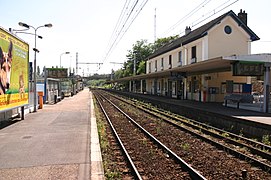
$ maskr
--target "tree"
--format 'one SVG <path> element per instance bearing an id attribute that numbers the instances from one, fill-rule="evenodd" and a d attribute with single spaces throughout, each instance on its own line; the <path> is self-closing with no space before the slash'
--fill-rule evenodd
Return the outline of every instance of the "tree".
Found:
<path id="1" fill-rule="evenodd" d="M 124 77 L 131 76 L 134 74 L 134 59 L 136 62 L 136 75 L 142 74 L 146 73 L 146 61 L 149 56 L 156 50 L 160 48 L 179 37 L 177 34 L 176 36 L 172 36 L 164 38 L 160 38 L 156 40 L 153 44 L 147 42 L 147 40 L 142 40 L 138 41 L 134 44 L 133 45 L 131 50 L 128 50 L 128 54 L 126 56 L 128 61 L 123 64 L 123 69 L 117 70 L 114 77 L 116 79 Z"/>
<path id="2" fill-rule="evenodd" d="M 179 35 L 174 35 L 176 36 L 172 36 L 163 38 L 158 38 L 153 45 L 153 49 L 154 51 L 162 47 L 167 44 L 171 41 L 175 40 L 175 39 L 179 38 Z"/>
<path id="3" fill-rule="evenodd" d="M 137 73 L 138 74 L 142 74 L 146 73 L 146 61 L 141 61 L 138 66 Z"/>
<path id="4" fill-rule="evenodd" d="M 152 45 L 147 42 L 147 40 L 142 40 L 138 41 L 134 44 L 133 45 L 132 50 L 128 50 L 128 54 L 126 55 L 127 59 L 128 59 L 126 63 L 124 63 L 124 77 L 133 75 L 134 61 L 135 59 L 136 63 L 136 74 L 140 74 L 145 73 L 145 62 L 148 56 L 150 56 L 153 52 Z"/>
<path id="5" fill-rule="evenodd" d="M 114 73 L 114 79 L 119 79 L 123 77 L 124 77 L 123 74 L 123 69 L 118 69 L 120 70 L 116 70 Z"/>

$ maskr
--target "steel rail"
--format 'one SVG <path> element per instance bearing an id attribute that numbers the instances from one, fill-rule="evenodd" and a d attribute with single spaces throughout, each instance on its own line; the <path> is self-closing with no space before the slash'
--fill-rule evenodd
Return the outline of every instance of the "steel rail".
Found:
<path id="1" fill-rule="evenodd" d="M 103 113 L 105 116 L 107 120 L 110 125 L 111 128 L 114 133 L 114 135 L 118 141 L 119 145 L 121 146 L 122 150 L 124 153 L 130 165 L 132 170 L 135 173 L 133 173 L 137 179 L 142 180 L 142 178 L 137 169 L 130 156 L 122 142 L 115 129 L 109 117 L 100 101 L 97 96 L 96 93 L 94 94 L 101 109 L 102 109 Z"/>
<path id="2" fill-rule="evenodd" d="M 179 118 L 183 118 L 184 120 L 188 120 L 195 124 L 197 124 L 199 126 L 205 127 L 207 129 L 212 129 L 220 133 L 221 134 L 226 134 L 232 138 L 241 140 L 245 141 L 249 144 L 250 144 L 255 147 L 259 147 L 257 148 L 266 151 L 270 151 L 271 153 L 271 146 L 265 144 L 260 142 L 255 141 L 251 139 L 241 136 L 238 135 L 221 129 L 205 124 L 194 120 L 189 118 L 184 117 L 180 115 L 172 113 L 171 114 L 167 114 L 166 112 L 161 109 L 157 110 L 153 109 L 153 110 L 158 112 L 166 116 L 173 118 L 177 120 L 182 120 Z M 144 107 L 149 108 L 146 105 L 142 104 Z M 179 117 L 176 117 L 177 116 Z"/>
<path id="3" fill-rule="evenodd" d="M 215 127 L 187 118 L 181 116 L 173 113 L 168 114 L 168 113 L 161 109 L 154 109 L 149 107 L 143 103 L 139 102 L 140 103 L 142 107 L 139 106 L 135 104 L 130 104 L 144 111 L 153 115 L 157 115 L 155 113 L 151 112 L 151 111 L 155 111 L 156 113 L 161 114 L 166 117 L 182 123 L 188 126 L 198 130 L 204 133 L 212 136 L 216 138 L 221 139 L 228 143 L 230 143 L 234 145 L 244 147 L 248 149 L 253 154 L 260 156 L 265 159 L 271 161 L 271 156 L 270 152 L 271 150 L 271 146 L 266 145 L 262 143 L 258 142 L 252 140 L 232 133 L 224 130 L 219 129 Z M 128 102 L 125 100 L 117 96 L 113 95 L 116 98 L 122 101 Z M 247 144 L 240 142 L 234 139 L 236 139 L 241 140 L 247 143 Z M 215 132 L 211 131 L 213 130 L 217 131 Z M 150 111 L 145 110 L 147 109 L 150 110 Z M 187 120 L 189 121 L 191 122 L 187 122 Z M 135 102 L 138 103 L 138 101 Z"/>
<path id="4" fill-rule="evenodd" d="M 192 179 L 199 180 L 205 180 L 207 179 L 203 176 L 197 171 L 193 168 L 181 158 L 171 150 L 165 145 L 162 143 L 150 133 L 146 130 L 133 119 L 121 109 L 110 100 L 102 95 L 100 95 L 104 98 L 120 112 L 124 115 L 134 124 L 143 132 L 153 141 L 158 144 L 161 148 L 168 152 L 169 156 L 173 157 L 182 167 L 183 168 L 189 173 Z"/>
<path id="5" fill-rule="evenodd" d="M 262 157 L 270 161 L 271 161 L 271 155 L 269 152 L 256 148 L 252 146 L 238 141 L 228 137 L 222 135 L 215 132 L 213 132 L 209 129 L 207 129 L 203 127 L 200 126 L 202 125 L 197 125 L 186 122 L 181 119 L 169 114 L 161 113 L 159 114 L 161 114 L 166 117 L 181 123 L 185 124 L 185 125 L 202 132 L 208 135 L 210 135 L 218 139 L 224 140 L 226 143 L 230 143 L 234 145 L 244 147 L 248 149 L 251 153 Z M 145 112 L 156 116 L 160 118 L 162 117 L 158 115 L 150 111 L 152 111 L 153 111 L 152 109 L 150 110 L 148 107 L 148 110 L 140 107 L 137 108 L 139 108 Z M 157 111 L 156 111 L 156 113 L 160 113 Z M 225 132 L 226 134 L 226 131 Z"/>
<path id="6" fill-rule="evenodd" d="M 213 140 L 206 137 L 189 129 L 186 128 L 164 118 L 154 113 L 149 113 L 157 117 L 161 118 L 172 125 L 195 136 L 217 147 L 218 148 L 223 150 L 239 158 L 244 160 L 249 161 L 249 163 L 259 167 L 264 170 L 268 172 L 270 172 L 271 171 L 271 167 L 270 165 L 260 161 L 243 153 L 237 151 L 220 143 L 213 141 Z M 144 111 L 143 109 L 142 109 L 138 106 L 135 107 L 139 108 Z M 124 102 L 126 101 L 120 99 L 120 100 Z M 118 96 L 117 99 L 118 99 L 120 98 Z M 125 102 L 127 103 L 129 104 L 131 103 Z"/>

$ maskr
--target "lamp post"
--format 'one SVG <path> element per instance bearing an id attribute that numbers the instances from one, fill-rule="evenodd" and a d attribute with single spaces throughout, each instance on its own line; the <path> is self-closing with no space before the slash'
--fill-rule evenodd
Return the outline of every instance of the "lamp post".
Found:
<path id="1" fill-rule="evenodd" d="M 61 53 L 60 56 L 60 69 L 61 67 L 61 56 L 65 54 L 70 54 L 70 52 L 63 52 L 65 53 Z"/>
<path id="2" fill-rule="evenodd" d="M 34 29 L 35 33 L 34 32 L 35 40 L 35 47 L 33 49 L 35 53 L 34 54 L 34 112 L 38 111 L 36 110 L 37 102 L 36 103 L 37 99 L 36 84 L 37 84 L 36 77 L 36 53 L 40 51 L 36 48 L 37 31 L 37 30 L 42 27 L 46 27 L 51 28 L 52 26 L 52 24 L 47 24 L 40 26 L 36 27 L 36 28 L 32 26 L 25 23 L 19 22 L 19 25 L 28 29 L 30 28 L 30 27 Z"/>

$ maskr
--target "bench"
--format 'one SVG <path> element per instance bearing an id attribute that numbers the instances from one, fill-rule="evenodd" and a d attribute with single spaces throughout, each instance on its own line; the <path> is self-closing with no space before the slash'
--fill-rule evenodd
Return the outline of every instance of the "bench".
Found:
<path id="1" fill-rule="evenodd" d="M 225 102 L 225 106 L 227 106 L 228 101 L 230 101 L 234 103 L 237 103 L 237 107 L 239 110 L 239 106 L 240 102 L 243 103 L 253 103 L 253 96 L 249 94 L 229 94 L 224 97 Z"/>

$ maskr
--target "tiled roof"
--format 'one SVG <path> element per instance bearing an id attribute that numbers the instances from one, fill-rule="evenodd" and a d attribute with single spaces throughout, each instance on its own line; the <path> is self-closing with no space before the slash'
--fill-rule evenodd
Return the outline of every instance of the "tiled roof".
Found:
<path id="1" fill-rule="evenodd" d="M 261 39 L 247 26 L 247 25 L 243 23 L 235 13 L 232 10 L 228 12 L 205 24 L 202 26 L 192 31 L 188 34 L 181 37 L 165 45 L 157 50 L 151 55 L 148 58 L 150 59 L 155 57 L 184 45 L 203 37 L 206 35 L 207 35 L 208 31 L 209 30 L 217 24 L 219 24 L 225 17 L 230 16 L 237 22 L 239 26 L 240 26 L 250 35 L 250 39 L 253 41 Z"/>

